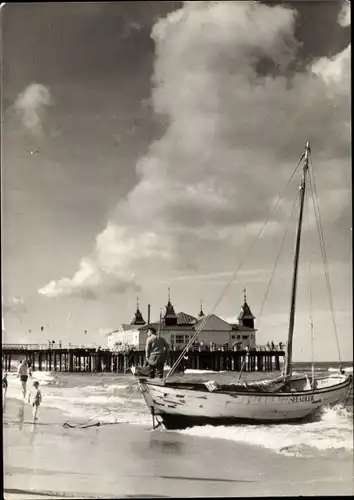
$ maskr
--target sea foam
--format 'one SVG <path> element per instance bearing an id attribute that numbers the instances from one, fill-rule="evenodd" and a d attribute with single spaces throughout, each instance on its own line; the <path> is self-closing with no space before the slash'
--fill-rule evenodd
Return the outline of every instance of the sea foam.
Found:
<path id="1" fill-rule="evenodd" d="M 226 426 L 197 426 L 179 432 L 184 434 L 214 439 L 223 439 L 265 447 L 279 454 L 298 456 L 310 456 L 315 455 L 317 451 L 340 450 L 353 453 L 353 434 L 352 413 L 339 405 L 324 410 L 320 421 L 302 424 L 250 425 Z"/>

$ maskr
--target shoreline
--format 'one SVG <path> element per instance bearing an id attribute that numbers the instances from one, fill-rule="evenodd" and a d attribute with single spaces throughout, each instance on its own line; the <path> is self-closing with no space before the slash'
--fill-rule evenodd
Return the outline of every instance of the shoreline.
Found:
<path id="1" fill-rule="evenodd" d="M 3 430 L 5 474 L 5 499 L 24 500 L 30 498 L 116 498 L 149 496 L 180 497 L 200 497 L 254 496 L 354 494 L 352 461 L 341 462 L 334 459 L 304 458 L 281 456 L 261 447 L 226 440 L 204 438 L 171 431 L 152 431 L 151 424 L 130 425 L 125 423 L 84 429 L 63 427 L 64 422 L 70 419 L 58 409 L 41 406 L 38 423 L 31 423 L 31 405 L 8 397 L 5 405 Z"/>

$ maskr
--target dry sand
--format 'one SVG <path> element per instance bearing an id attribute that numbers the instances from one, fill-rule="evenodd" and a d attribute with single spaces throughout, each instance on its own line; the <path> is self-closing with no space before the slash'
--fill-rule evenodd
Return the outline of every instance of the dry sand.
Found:
<path id="1" fill-rule="evenodd" d="M 339 463 L 335 460 L 290 457 L 278 455 L 261 447 L 249 446 L 230 441 L 187 436 L 176 432 L 152 431 L 151 426 L 121 424 L 83 429 L 70 429 L 62 427 L 67 417 L 55 409 L 41 407 L 38 424 L 31 424 L 31 406 L 15 400 L 7 399 L 4 411 L 4 442 L 5 496 L 6 500 L 59 498 L 184 497 L 215 497 L 307 495 L 349 495 L 354 493 L 352 463 Z"/>

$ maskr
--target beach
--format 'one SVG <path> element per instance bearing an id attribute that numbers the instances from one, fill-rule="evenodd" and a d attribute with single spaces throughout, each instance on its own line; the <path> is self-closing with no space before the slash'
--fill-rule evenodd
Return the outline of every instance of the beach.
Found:
<path id="1" fill-rule="evenodd" d="M 112 376 L 92 375 L 90 379 L 83 374 L 42 374 L 37 375 L 42 381 L 43 404 L 40 409 L 38 424 L 32 424 L 31 406 L 20 399 L 15 379 L 10 378 L 9 396 L 6 400 L 3 417 L 5 482 L 5 498 L 12 499 L 78 497 L 82 498 L 153 497 L 209 497 L 311 495 L 349 495 L 354 493 L 353 470 L 352 423 L 347 409 L 340 408 L 329 410 L 321 422 L 300 426 L 240 426 L 213 428 L 206 426 L 179 431 L 153 430 L 151 419 L 139 393 L 132 389 L 133 377 L 122 377 L 117 381 Z M 93 424 L 100 422 L 99 426 L 84 428 L 63 427 L 64 422 Z M 11 398 L 11 385 L 16 396 Z M 77 394 L 83 394 L 81 401 Z"/>

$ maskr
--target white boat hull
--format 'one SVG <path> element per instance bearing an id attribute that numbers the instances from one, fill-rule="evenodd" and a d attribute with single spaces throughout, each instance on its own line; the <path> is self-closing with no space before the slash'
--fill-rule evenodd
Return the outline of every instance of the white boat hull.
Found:
<path id="1" fill-rule="evenodd" d="M 351 381 L 349 376 L 341 375 L 335 378 L 329 377 L 318 380 L 318 387 L 315 391 L 311 390 L 302 390 L 287 392 L 266 393 L 262 392 L 240 392 L 236 391 L 210 392 L 200 384 L 200 389 L 191 388 L 191 384 L 164 384 L 143 379 L 138 382 L 147 405 L 155 416 L 160 416 L 167 428 L 182 428 L 209 423 L 215 425 L 233 424 L 237 422 L 256 423 L 278 423 L 303 420 L 314 416 L 321 408 L 338 403 L 346 399 Z M 294 382 L 295 386 L 299 384 L 299 380 Z"/>

